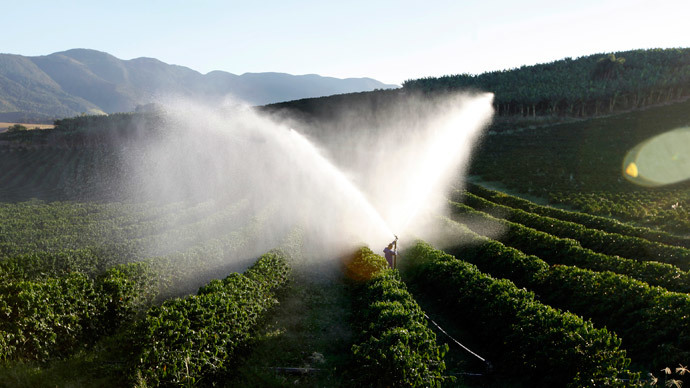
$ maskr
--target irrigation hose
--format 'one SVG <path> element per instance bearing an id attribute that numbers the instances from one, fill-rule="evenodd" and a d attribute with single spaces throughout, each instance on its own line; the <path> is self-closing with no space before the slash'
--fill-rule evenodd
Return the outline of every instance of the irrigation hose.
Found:
<path id="1" fill-rule="evenodd" d="M 450 335 L 433 320 L 425 313 L 424 312 L 424 316 L 431 322 L 445 335 L 462 348 L 466 351 L 480 360 L 485 363 L 486 363 L 489 368 L 491 368 L 491 364 L 484 358 L 480 356 L 465 346 Z"/>

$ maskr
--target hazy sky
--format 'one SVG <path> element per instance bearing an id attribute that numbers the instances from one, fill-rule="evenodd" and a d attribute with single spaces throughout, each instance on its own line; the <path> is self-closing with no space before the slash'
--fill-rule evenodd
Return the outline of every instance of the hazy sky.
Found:
<path id="1" fill-rule="evenodd" d="M 598 53 L 643 48 L 690 47 L 690 31 L 687 23 L 690 7 L 689 0 L 649 1 L 630 0 L 526 1 L 503 0 L 465 1 L 351 0 L 347 1 L 309 0 L 298 1 L 158 0 L 63 1 L 47 0 L 16 1 L 2 0 L 2 32 L 0 36 L 0 52 L 30 56 L 44 55 L 73 48 L 88 48 L 107 52 L 121 59 L 152 57 L 168 63 L 185 66 L 204 73 L 217 69 L 234 73 L 275 71 L 296 74 L 317 74 L 336 77 L 371 77 L 387 83 L 401 84 L 406 79 L 462 73 L 479 73 Z"/>

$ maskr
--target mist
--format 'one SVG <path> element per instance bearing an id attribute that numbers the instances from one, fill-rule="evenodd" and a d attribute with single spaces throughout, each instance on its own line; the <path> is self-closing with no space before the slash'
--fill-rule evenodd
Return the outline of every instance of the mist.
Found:
<path id="1" fill-rule="evenodd" d="M 429 226 L 429 220 L 446 214 L 446 194 L 462 184 L 473 146 L 493 115 L 491 94 L 457 94 L 434 100 L 410 96 L 389 105 L 361 108 L 344 106 L 333 119 L 323 123 L 302 121 L 282 115 L 271 115 L 232 99 L 219 104 L 202 103 L 178 98 L 170 98 L 161 102 L 164 111 L 161 126 L 155 135 L 124 151 L 123 159 L 129 162 L 128 190 L 141 201 L 208 203 L 219 214 L 235 203 L 243 203 L 243 210 L 231 213 L 210 232 L 213 236 L 226 234 L 250 222 L 260 213 L 265 217 L 260 232 L 235 260 L 239 262 L 274 248 L 292 231 L 299 228 L 305 237 L 305 263 L 330 262 L 364 244 L 378 252 L 398 234 L 402 246 L 416 237 L 431 239 L 439 232 Z"/>

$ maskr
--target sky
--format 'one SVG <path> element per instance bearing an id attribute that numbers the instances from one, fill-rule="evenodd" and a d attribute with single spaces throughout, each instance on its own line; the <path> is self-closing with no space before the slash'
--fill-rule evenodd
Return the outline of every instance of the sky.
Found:
<path id="1" fill-rule="evenodd" d="M 141 57 L 150 57 L 205 73 L 216 70 L 239 74 L 250 72 L 280 72 L 294 74 L 315 74 L 340 78 L 369 77 L 386 83 L 399 85 L 408 79 L 464 73 L 477 74 L 599 53 L 651 48 L 690 47 L 690 32 L 687 26 L 690 4 L 689 0 L 642 0 L 516 1 L 494 0 L 475 1 L 459 0 L 396 1 L 356 0 L 345 1 L 309 0 L 294 1 L 170 0 L 66 1 L 44 0 L 21 1 L 1 0 L 3 17 L 0 52 L 28 56 L 45 55 L 74 48 L 96 49 L 126 60 Z"/>

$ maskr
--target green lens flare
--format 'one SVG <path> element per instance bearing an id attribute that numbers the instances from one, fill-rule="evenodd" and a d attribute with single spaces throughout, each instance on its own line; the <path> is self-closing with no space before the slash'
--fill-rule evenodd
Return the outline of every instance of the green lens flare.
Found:
<path id="1" fill-rule="evenodd" d="M 654 187 L 676 183 L 690 179 L 690 127 L 682 127 L 653 137 L 639 144 L 627 153 L 623 163 L 623 176 L 630 181 L 641 186 Z"/>

